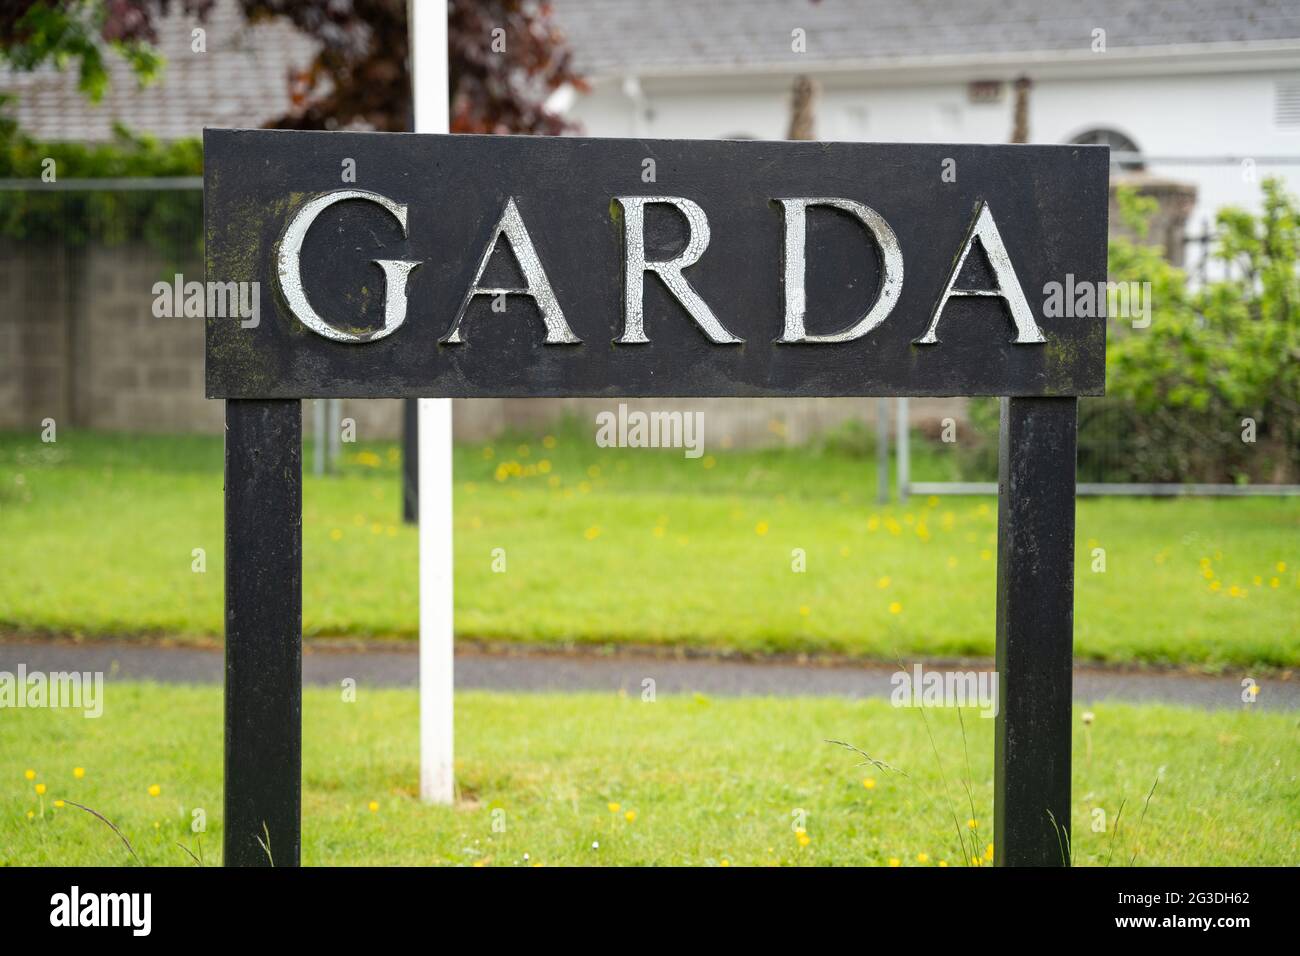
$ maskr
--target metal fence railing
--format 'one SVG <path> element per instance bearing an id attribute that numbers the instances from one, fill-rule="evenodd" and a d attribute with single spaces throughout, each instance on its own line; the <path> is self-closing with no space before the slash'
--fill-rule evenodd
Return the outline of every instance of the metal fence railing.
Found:
<path id="1" fill-rule="evenodd" d="M 1202 496 L 1211 497 L 1286 496 L 1300 495 L 1300 484 L 1260 481 L 1144 480 L 1140 474 L 1145 468 L 1173 468 L 1164 456 L 1154 464 L 1134 459 L 1143 453 L 1133 449 L 1131 416 L 1120 404 L 1100 399 L 1079 399 L 1078 474 L 1077 494 L 1084 496 Z M 896 482 L 902 501 L 910 495 L 992 495 L 998 492 L 997 458 L 998 438 L 996 415 L 969 415 L 961 441 L 947 447 L 943 454 L 960 458 L 952 468 L 960 478 L 914 481 L 912 455 L 917 444 L 909 439 L 907 399 L 898 399 L 896 439 Z M 1215 445 L 1242 440 L 1237 433 L 1225 431 L 1214 438 L 1187 428 L 1179 437 L 1186 445 L 1186 456 L 1194 459 L 1199 452 L 1208 458 L 1219 450 Z"/>

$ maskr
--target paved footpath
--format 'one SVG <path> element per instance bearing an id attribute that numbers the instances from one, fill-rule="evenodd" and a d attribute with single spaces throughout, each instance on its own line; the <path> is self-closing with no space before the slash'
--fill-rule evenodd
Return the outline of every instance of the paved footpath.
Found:
<path id="1" fill-rule="evenodd" d="M 625 653 L 560 654 L 519 651 L 506 653 L 466 650 L 456 654 L 455 677 L 457 689 L 540 692 L 604 691 L 640 694 L 645 679 L 654 679 L 656 693 L 697 693 L 726 696 L 839 696 L 848 698 L 889 697 L 894 666 L 882 665 L 833 665 L 663 657 Z M 20 662 L 30 671 L 102 671 L 110 678 L 178 683 L 219 683 L 224 675 L 221 649 L 106 642 L 85 643 L 0 641 L 0 670 L 14 672 Z M 1213 677 L 1169 672 L 1130 672 L 1080 667 L 1074 674 L 1075 702 L 1081 705 L 1108 699 L 1138 702 L 1165 702 L 1209 708 L 1241 708 L 1243 674 Z M 414 644 L 340 648 L 307 643 L 303 659 L 304 684 L 335 687 L 344 678 L 354 678 L 360 686 L 415 687 L 417 682 L 417 657 Z M 1300 679 L 1255 678 L 1261 689 L 1253 706 L 1268 710 L 1300 710 Z"/>

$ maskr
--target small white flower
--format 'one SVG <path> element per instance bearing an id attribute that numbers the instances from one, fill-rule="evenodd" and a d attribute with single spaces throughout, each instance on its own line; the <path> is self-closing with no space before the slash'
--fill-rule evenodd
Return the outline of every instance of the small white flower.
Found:
<path id="1" fill-rule="evenodd" d="M 1085 725 L 1091 725 L 1094 720 L 1094 715 L 1091 711 L 1086 711 L 1082 713 L 1082 720 Z"/>
<path id="2" fill-rule="evenodd" d="M 597 841 L 593 841 L 592 845 L 592 849 L 594 850 L 598 850 L 599 848 L 599 842 Z"/>

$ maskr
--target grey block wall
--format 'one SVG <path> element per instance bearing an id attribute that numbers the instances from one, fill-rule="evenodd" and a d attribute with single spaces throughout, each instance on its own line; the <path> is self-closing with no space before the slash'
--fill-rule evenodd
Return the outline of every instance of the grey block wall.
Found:
<path id="1" fill-rule="evenodd" d="M 56 244 L 29 244 L 0 241 L 0 428 L 11 430 L 39 429 L 42 419 L 53 418 L 62 427 L 153 433 L 221 433 L 224 420 L 223 403 L 203 398 L 203 321 L 197 318 L 161 318 L 153 316 L 154 285 L 180 272 L 187 280 L 203 275 L 199 261 L 174 263 L 142 243 L 71 250 Z M 874 423 L 872 399 L 706 400 L 631 400 L 628 407 L 661 410 L 699 410 L 705 413 L 706 439 L 712 447 L 800 443 L 849 419 Z M 509 428 L 540 429 L 569 414 L 592 425 L 598 411 L 617 409 L 618 399 L 487 399 L 457 401 L 454 411 L 456 436 L 466 440 L 490 439 Z M 342 417 L 355 419 L 359 441 L 394 438 L 401 433 L 401 402 L 394 399 L 343 402 Z M 919 425 L 947 416 L 964 419 L 961 401 L 923 400 L 911 403 L 912 420 Z M 312 434 L 311 403 L 304 402 L 304 435 Z"/>

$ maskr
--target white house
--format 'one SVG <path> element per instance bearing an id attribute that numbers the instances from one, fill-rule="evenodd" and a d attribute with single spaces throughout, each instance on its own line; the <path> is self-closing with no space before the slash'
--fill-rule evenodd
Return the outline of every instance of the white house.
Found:
<path id="1" fill-rule="evenodd" d="M 590 135 L 701 138 L 734 137 L 785 138 L 793 80 L 800 75 L 811 75 L 822 89 L 816 111 L 816 138 L 883 141 L 1007 142 L 1012 138 L 1017 78 L 1028 77 L 1028 141 L 1035 143 L 1109 142 L 1124 166 L 1195 186 L 1197 199 L 1188 226 L 1194 231 L 1222 205 L 1258 206 L 1260 177 L 1280 174 L 1300 193 L 1300 4 L 1294 0 L 956 0 L 947 3 L 862 0 L 555 0 L 555 14 L 593 88 L 566 105 Z"/>

